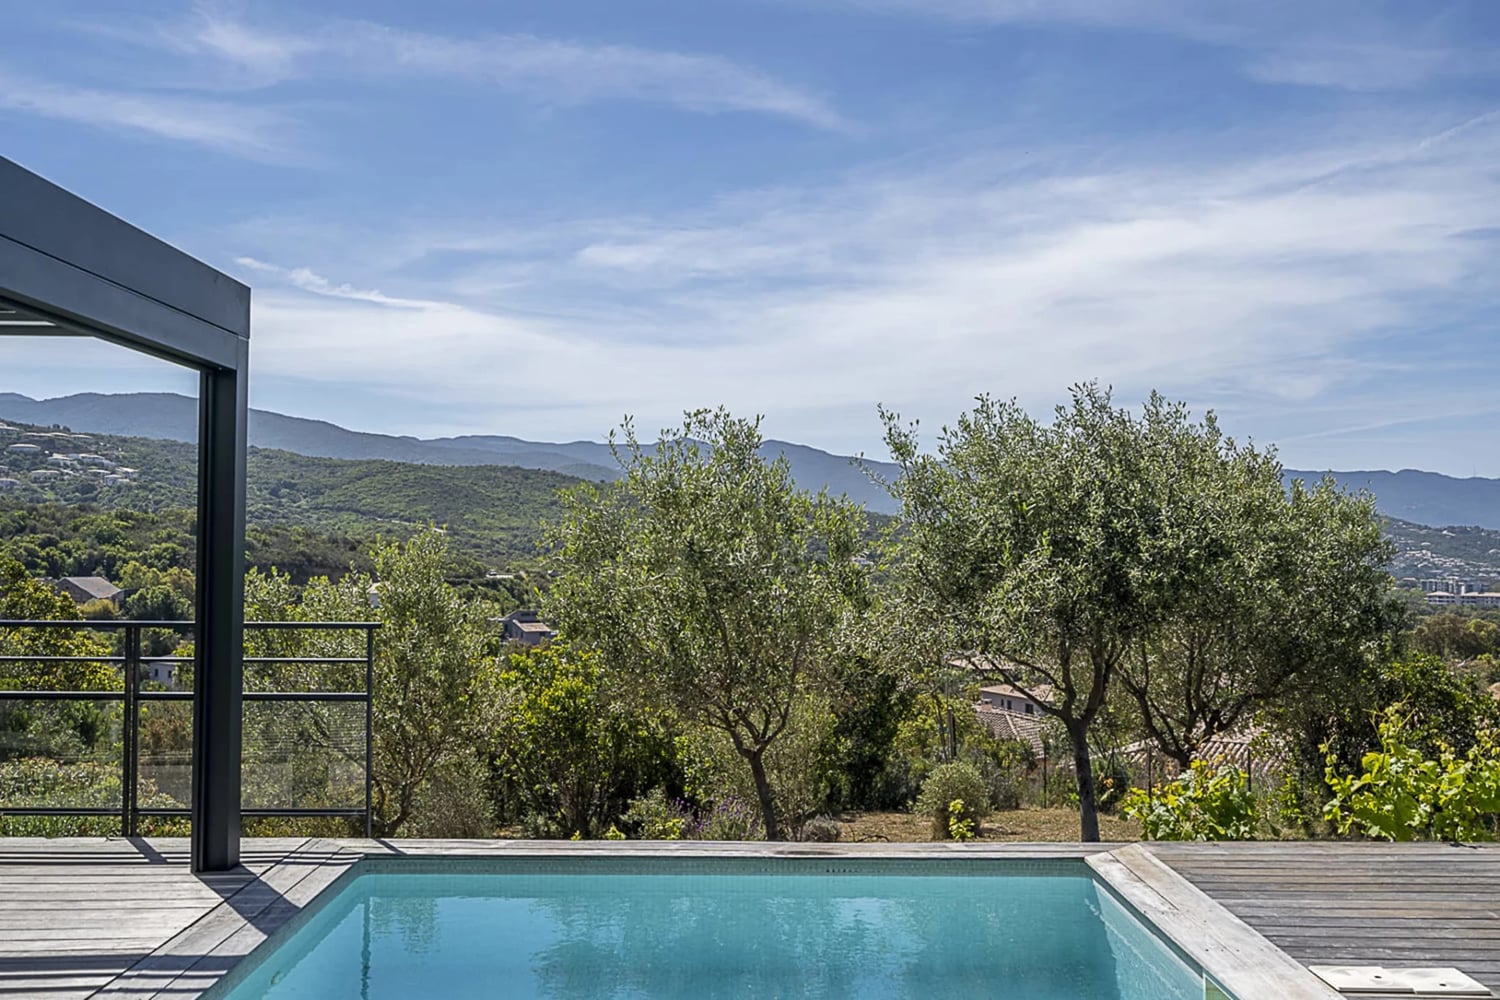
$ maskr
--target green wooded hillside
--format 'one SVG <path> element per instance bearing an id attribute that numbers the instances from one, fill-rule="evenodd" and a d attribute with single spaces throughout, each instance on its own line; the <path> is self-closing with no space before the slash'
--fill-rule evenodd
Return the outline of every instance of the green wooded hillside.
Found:
<path id="1" fill-rule="evenodd" d="M 332 537 L 334 549 L 348 540 L 366 540 L 380 534 L 406 536 L 416 526 L 432 523 L 447 528 L 455 553 L 494 568 L 528 562 L 537 554 L 538 522 L 557 513 L 556 491 L 580 481 L 559 473 L 502 466 L 428 466 L 380 460 L 342 460 L 311 457 L 269 449 L 250 449 L 247 473 L 248 521 L 271 547 L 295 555 L 295 546 L 281 546 L 272 540 L 299 534 L 313 549 L 329 547 L 313 541 L 316 536 Z M 0 493 L 0 510 L 55 504 L 162 514 L 194 506 L 196 450 L 192 445 L 152 439 L 95 436 L 90 451 L 136 472 L 131 483 L 109 484 L 67 468 L 51 481 L 32 482 L 31 472 L 50 468 L 45 452 L 63 449 L 44 442 L 42 452 L 27 454 L 0 452 L 0 476 L 15 479 L 18 485 Z"/>

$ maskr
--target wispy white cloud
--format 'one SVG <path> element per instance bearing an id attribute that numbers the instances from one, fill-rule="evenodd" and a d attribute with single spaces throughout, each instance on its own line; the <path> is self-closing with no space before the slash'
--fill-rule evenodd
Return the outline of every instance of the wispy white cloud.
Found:
<path id="1" fill-rule="evenodd" d="M 1363 44 L 1329 40 L 1304 44 L 1277 44 L 1249 53 L 1243 65 L 1248 76 L 1264 82 L 1324 87 L 1355 91 L 1377 91 L 1413 89 L 1437 80 L 1470 75 L 1494 75 L 1496 53 L 1478 58 L 1457 48 L 1426 48 L 1387 41 Z"/>
<path id="2" fill-rule="evenodd" d="M 791 434 L 831 447 L 869 446 L 877 399 L 924 417 L 947 418 L 977 391 L 1013 394 L 1045 406 L 1072 380 L 1096 377 L 1115 384 L 1127 398 L 1156 386 L 1200 400 L 1228 399 L 1261 418 L 1280 409 L 1359 394 L 1391 373 L 1364 353 L 1369 341 L 1500 302 L 1490 243 L 1464 235 L 1500 223 L 1500 128 L 1480 117 L 1441 133 L 1326 147 L 1275 157 L 1230 158 L 1082 172 L 1059 163 L 1027 172 L 984 158 L 956 166 L 864 175 L 840 186 L 757 192 L 657 219 L 580 220 L 556 228 L 551 245 L 529 247 L 529 270 L 495 291 L 450 271 L 446 293 L 375 264 L 358 285 L 423 289 L 421 310 L 385 308 L 368 293 L 328 294 L 329 283 L 279 274 L 283 286 L 257 289 L 258 371 L 413 386 L 463 412 L 431 418 L 502 427 L 515 434 L 595 436 L 628 409 L 650 426 L 688 406 L 723 402 L 739 410 L 769 412 Z M 394 232 L 409 260 L 421 234 Z M 452 230 L 430 245 L 455 242 Z"/>
<path id="3" fill-rule="evenodd" d="M 1056 25 L 1172 35 L 1234 51 L 1246 76 L 1264 82 L 1356 90 L 1403 90 L 1454 77 L 1500 75 L 1500 49 L 1493 41 L 1455 35 L 1442 26 L 1441 12 L 1406 4 L 1400 21 L 1387 18 L 1373 3 L 1330 0 L 1322 4 L 1218 3 L 1195 0 L 787 0 L 827 4 L 986 25 Z M 1425 14 L 1430 15 L 1430 24 L 1411 24 Z"/>
<path id="4" fill-rule="evenodd" d="M 200 5 L 189 19 L 160 26 L 153 32 L 130 32 L 130 37 L 199 61 L 200 81 L 236 86 L 269 85 L 294 79 L 414 77 L 465 81 L 563 107 L 611 99 L 657 103 L 702 113 L 747 112 L 782 117 L 821 129 L 842 130 L 848 125 L 823 98 L 723 56 L 543 37 L 518 33 L 460 37 L 406 30 L 368 21 L 329 20 L 270 26 L 241 19 L 210 5 Z"/>
<path id="5" fill-rule="evenodd" d="M 426 300 L 399 298 L 386 295 L 377 290 L 357 289 L 346 283 L 336 284 L 319 274 L 306 268 L 286 268 L 246 256 L 236 258 L 235 263 L 250 271 L 271 276 L 304 291 L 323 296 L 370 303 L 389 307 L 421 310 L 440 306 L 442 304 Z"/>
<path id="6" fill-rule="evenodd" d="M 285 115 L 268 108 L 246 107 L 221 101 L 167 94 L 76 87 L 41 81 L 0 71 L 0 109 L 31 114 L 123 132 L 142 134 L 199 145 L 249 159 L 282 164 L 304 161 L 294 139 L 295 126 Z"/>

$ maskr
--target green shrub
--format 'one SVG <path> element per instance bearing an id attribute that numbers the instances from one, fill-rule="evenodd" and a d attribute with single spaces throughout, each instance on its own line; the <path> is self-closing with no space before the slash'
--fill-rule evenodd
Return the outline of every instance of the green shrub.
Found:
<path id="1" fill-rule="evenodd" d="M 1329 752 L 1324 776 L 1335 797 L 1324 808 L 1324 815 L 1341 834 L 1357 833 L 1366 837 L 1396 841 L 1426 839 L 1450 841 L 1494 840 L 1500 831 L 1500 737 L 1492 730 L 1479 730 L 1472 746 L 1463 755 L 1439 740 L 1436 760 L 1411 745 L 1410 717 L 1401 705 L 1388 709 L 1378 725 L 1381 749 L 1364 754 L 1360 776 L 1337 774 L 1337 758 Z"/>
<path id="2" fill-rule="evenodd" d="M 948 810 L 949 815 L 948 828 L 949 835 L 954 841 L 965 842 L 972 840 L 975 836 L 975 824 L 973 820 L 964 816 L 965 810 L 965 805 L 962 799 L 956 799 L 949 803 Z"/>
<path id="3" fill-rule="evenodd" d="M 1145 789 L 1132 788 L 1121 802 L 1125 816 L 1141 821 L 1148 839 L 1203 841 L 1254 840 L 1258 821 L 1256 803 L 1246 772 L 1229 763 L 1211 764 L 1194 760 L 1189 769 L 1172 782 L 1156 786 L 1149 795 Z"/>
<path id="4" fill-rule="evenodd" d="M 989 796 L 985 781 L 977 769 L 971 763 L 951 762 L 937 766 L 924 782 L 916 804 L 916 811 L 931 818 L 934 838 L 945 839 L 952 837 L 952 821 L 956 818 L 961 822 L 967 821 L 973 825 L 973 832 L 977 832 L 980 821 L 989 814 Z M 952 808 L 956 802 L 961 808 L 956 814 Z"/>
<path id="5" fill-rule="evenodd" d="M 835 820 L 826 816 L 819 816 L 804 824 L 801 831 L 801 840 L 808 842 L 836 842 L 840 840 L 842 835 L 841 825 Z"/>
<path id="6" fill-rule="evenodd" d="M 634 826 L 640 839 L 651 840 L 682 840 L 687 831 L 690 817 L 681 803 L 668 800 L 664 788 L 658 787 L 632 801 L 622 817 L 623 822 Z"/>

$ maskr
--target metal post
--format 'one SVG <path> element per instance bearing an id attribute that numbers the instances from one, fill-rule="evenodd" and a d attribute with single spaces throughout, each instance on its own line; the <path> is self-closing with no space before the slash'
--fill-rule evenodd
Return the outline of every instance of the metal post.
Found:
<path id="1" fill-rule="evenodd" d="M 238 866 L 241 826 L 241 800 L 244 542 L 248 340 L 238 341 L 239 359 L 234 369 L 204 369 L 200 377 L 199 472 L 196 603 L 197 637 L 193 700 L 192 867 L 195 872 L 226 871 Z"/>
<path id="2" fill-rule="evenodd" d="M 139 625 L 126 625 L 124 632 L 124 714 L 123 769 L 124 773 L 122 830 L 124 837 L 138 836 L 139 746 L 139 720 L 140 712 L 139 689 L 141 658 L 141 631 Z"/>
<path id="3" fill-rule="evenodd" d="M 1148 796 L 1148 815 L 1154 808 L 1154 752 L 1147 750 L 1147 780 L 1146 784 Z M 1149 832 L 1143 828 L 1143 833 L 1145 839 L 1149 839 Z"/>
<path id="4" fill-rule="evenodd" d="M 364 833 L 366 839 L 372 839 L 373 729 L 374 663 L 374 627 L 366 627 L 366 677 L 365 720 L 366 724 L 365 741 L 365 802 Z"/>

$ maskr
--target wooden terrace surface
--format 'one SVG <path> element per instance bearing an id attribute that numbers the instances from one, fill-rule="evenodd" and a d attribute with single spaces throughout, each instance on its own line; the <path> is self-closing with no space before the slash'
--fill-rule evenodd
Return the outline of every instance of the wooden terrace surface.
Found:
<path id="1" fill-rule="evenodd" d="M 1149 851 L 1289 955 L 1306 965 L 1383 965 L 1389 967 L 1456 967 L 1500 995 L 1500 844 L 1473 845 L 1312 842 L 1168 843 L 1150 843 Z"/>
<path id="2" fill-rule="evenodd" d="M 198 879 L 189 872 L 185 839 L 0 839 L 0 998 L 192 997 L 208 987 L 359 858 L 368 854 L 465 855 L 501 853 L 610 854 L 622 847 L 612 843 L 481 841 L 245 840 L 240 871 Z M 1204 912 L 1227 910 L 1301 964 L 1455 965 L 1500 994 L 1500 847 L 1298 843 L 1150 844 L 1145 852 L 1207 896 Z M 702 842 L 663 845 L 629 842 L 635 852 L 714 855 L 967 856 L 1030 858 L 1085 858 L 1140 867 L 1141 846 L 1111 852 L 1112 845 L 711 844 Z"/>

